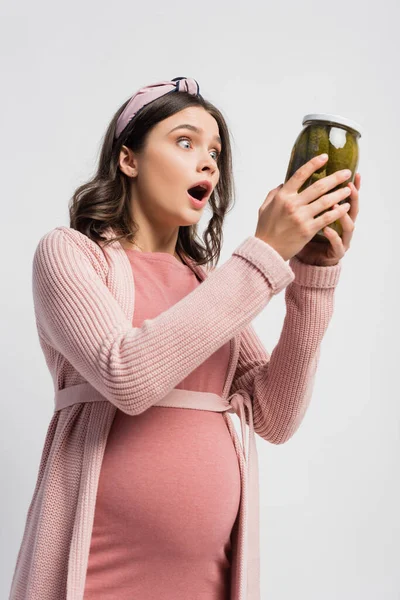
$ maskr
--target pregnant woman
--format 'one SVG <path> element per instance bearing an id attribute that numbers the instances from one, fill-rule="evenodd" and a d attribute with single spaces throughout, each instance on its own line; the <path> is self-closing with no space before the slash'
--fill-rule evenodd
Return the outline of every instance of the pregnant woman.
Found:
<path id="1" fill-rule="evenodd" d="M 349 177 L 338 171 L 298 193 L 299 188 L 324 162 L 320 156 L 301 167 L 285 184 L 271 190 L 259 210 L 256 233 L 243 239 L 223 266 L 215 267 L 220 255 L 223 221 L 232 201 L 233 184 L 229 132 L 221 112 L 201 95 L 196 80 L 181 77 L 141 88 L 118 109 L 106 131 L 97 172 L 93 180 L 78 188 L 70 206 L 70 227 L 58 226 L 41 237 L 33 257 L 33 297 L 39 341 L 54 382 L 55 407 L 45 440 L 35 489 L 28 511 L 9 598 L 15 600 L 260 600 L 258 474 L 255 436 L 277 445 L 289 441 L 301 424 L 310 401 L 322 340 L 333 314 L 334 293 L 341 270 L 340 260 L 349 246 L 358 209 L 359 175 L 347 188 L 327 193 Z M 284 287 L 287 311 L 279 342 L 270 356 L 250 323 Z M 344 231 L 342 240 L 329 231 L 331 244 L 310 244 L 316 232 L 340 217 Z M 196 230 L 206 205 L 212 213 L 201 242 Z M 231 416 L 235 412 L 241 421 L 241 437 L 237 436 Z M 352 205 L 335 206 L 347 193 Z"/>

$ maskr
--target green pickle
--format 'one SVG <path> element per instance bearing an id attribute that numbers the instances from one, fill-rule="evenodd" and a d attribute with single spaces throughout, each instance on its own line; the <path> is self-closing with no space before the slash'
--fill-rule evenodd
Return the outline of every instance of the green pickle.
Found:
<path id="1" fill-rule="evenodd" d="M 358 140 L 361 136 L 360 126 L 355 122 L 337 115 L 325 114 L 313 114 L 304 116 L 303 123 L 303 128 L 296 140 L 292 150 L 286 175 L 285 182 L 292 177 L 299 168 L 314 157 L 324 153 L 328 154 L 328 159 L 321 168 L 315 171 L 312 175 L 299 189 L 298 194 L 317 181 L 338 171 L 346 168 L 350 169 L 352 174 L 348 180 L 327 191 L 327 195 L 347 185 L 354 180 L 359 161 L 359 153 Z M 343 231 L 341 221 L 337 220 L 328 225 L 342 237 Z M 324 243 L 330 243 L 321 229 L 311 240 Z M 339 202 L 339 204 L 350 201 L 348 197 Z M 317 217 L 327 211 L 323 211 Z"/>

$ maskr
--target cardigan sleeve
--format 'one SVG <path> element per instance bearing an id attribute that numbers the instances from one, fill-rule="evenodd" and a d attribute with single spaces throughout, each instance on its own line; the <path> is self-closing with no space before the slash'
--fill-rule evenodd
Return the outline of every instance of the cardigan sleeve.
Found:
<path id="1" fill-rule="evenodd" d="M 243 389 L 251 396 L 253 405 L 254 430 L 264 439 L 275 444 L 281 444 L 289 440 L 300 426 L 310 402 L 320 353 L 321 343 L 332 316 L 334 305 L 334 291 L 339 279 L 341 264 L 328 267 L 306 265 L 294 257 L 288 261 L 296 277 L 287 287 L 285 293 L 286 313 L 280 339 L 270 355 L 250 323 L 241 333 L 238 363 L 232 383 L 230 393 Z M 248 424 L 248 416 L 246 412 L 246 420 Z"/>
<path id="2" fill-rule="evenodd" d="M 110 402 L 129 415 L 140 414 L 159 400 L 253 319 L 294 277 L 292 269 L 272 247 L 254 236 L 250 236 L 243 241 L 224 264 L 211 272 L 197 288 L 155 318 L 145 320 L 140 327 L 134 327 L 108 287 L 104 272 L 107 266 L 103 253 L 94 242 L 79 232 L 66 228 L 55 228 L 42 237 L 34 253 L 32 275 L 34 307 L 39 336 L 51 347 L 64 356 L 81 375 Z"/>

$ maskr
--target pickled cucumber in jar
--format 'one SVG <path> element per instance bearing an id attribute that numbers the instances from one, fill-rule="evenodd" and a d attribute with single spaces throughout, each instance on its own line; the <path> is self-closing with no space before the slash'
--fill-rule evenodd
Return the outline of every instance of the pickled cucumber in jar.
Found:
<path id="1" fill-rule="evenodd" d="M 329 190 L 328 194 L 348 185 L 349 181 L 354 182 L 359 162 L 359 150 L 358 141 L 362 134 L 360 126 L 352 120 L 336 115 L 323 113 L 306 115 L 303 119 L 303 128 L 296 140 L 292 150 L 286 175 L 285 182 L 303 165 L 314 157 L 323 153 L 327 154 L 329 158 L 320 169 L 314 172 L 298 191 L 300 193 L 315 182 L 337 171 L 344 169 L 350 169 L 352 174 L 348 180 Z M 324 243 L 330 242 L 321 229 L 311 240 Z M 342 237 L 343 230 L 340 221 L 336 220 L 329 225 Z M 352 200 L 347 197 L 338 203 L 341 204 Z M 327 211 L 323 211 L 318 216 Z"/>

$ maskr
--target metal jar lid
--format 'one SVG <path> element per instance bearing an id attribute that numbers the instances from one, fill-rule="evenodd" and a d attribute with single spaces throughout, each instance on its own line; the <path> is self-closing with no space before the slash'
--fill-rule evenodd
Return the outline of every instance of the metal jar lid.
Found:
<path id="1" fill-rule="evenodd" d="M 362 130 L 360 125 L 356 122 L 347 118 L 343 117 L 339 115 L 329 114 L 319 113 L 321 114 L 309 114 L 304 116 L 302 123 L 303 125 L 308 124 L 309 121 L 325 121 L 329 122 L 333 124 L 342 125 L 346 126 L 352 129 L 360 135 L 361 138 L 362 134 Z"/>

